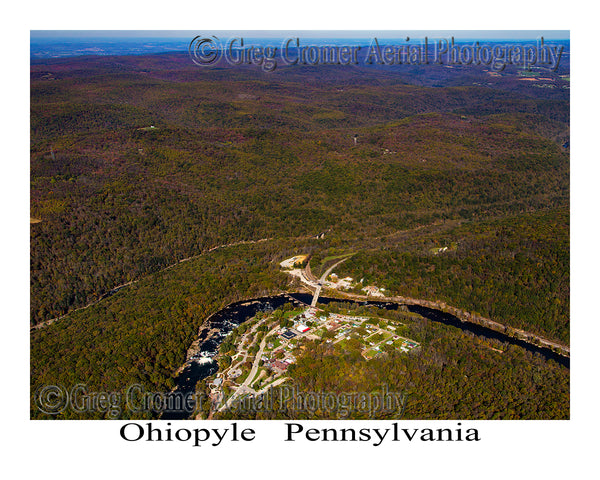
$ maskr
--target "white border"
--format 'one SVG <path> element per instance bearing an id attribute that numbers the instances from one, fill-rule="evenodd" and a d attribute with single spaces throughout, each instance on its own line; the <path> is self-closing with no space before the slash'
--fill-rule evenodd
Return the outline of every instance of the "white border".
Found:
<path id="1" fill-rule="evenodd" d="M 597 383 L 595 338 L 598 338 L 597 314 L 593 309 L 597 267 L 596 202 L 598 156 L 594 147 L 598 137 L 595 116 L 586 112 L 597 113 L 597 55 L 591 9 L 559 1 L 529 4 L 513 0 L 489 4 L 482 2 L 367 2 L 349 1 L 332 4 L 311 0 L 300 2 L 180 2 L 170 3 L 151 1 L 130 3 L 110 0 L 88 3 L 69 1 L 21 3 L 16 14 L 6 9 L 7 24 L 3 78 L 4 109 L 2 121 L 5 143 L 10 145 L 4 160 L 3 211 L 8 220 L 3 239 L 3 251 L 8 259 L 2 280 L 4 327 L 3 367 L 6 373 L 2 397 L 3 413 L 9 428 L 3 431 L 10 444 L 4 460 L 24 474 L 53 478 L 145 476 L 182 475 L 191 477 L 238 476 L 245 478 L 305 478 L 310 475 L 358 478 L 371 478 L 388 474 L 396 477 L 445 478 L 523 478 L 527 476 L 562 479 L 576 477 L 577 471 L 594 473 Z M 484 439 L 478 444 L 386 444 L 376 448 L 362 444 L 289 444 L 282 442 L 280 422 L 249 422 L 260 434 L 257 440 L 244 448 L 238 444 L 196 449 L 186 445 L 126 443 L 118 439 L 118 422 L 29 422 L 28 242 L 29 86 L 29 30 L 46 29 L 242 30 L 259 29 L 387 30 L 450 29 L 540 29 L 571 30 L 572 71 L 572 353 L 572 421 L 545 422 L 463 422 L 476 423 Z M 410 422 L 422 427 L 428 422 Z"/>

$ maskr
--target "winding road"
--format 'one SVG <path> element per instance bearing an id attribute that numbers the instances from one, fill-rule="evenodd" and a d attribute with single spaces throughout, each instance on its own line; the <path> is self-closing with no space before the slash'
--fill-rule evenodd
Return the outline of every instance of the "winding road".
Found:
<path id="1" fill-rule="evenodd" d="M 266 345 L 266 341 L 269 336 L 273 334 L 279 329 L 279 325 L 278 325 L 265 334 L 260 344 L 259 349 L 255 356 L 254 362 L 250 372 L 243 383 L 238 388 L 229 398 L 224 405 L 217 410 L 221 411 L 229 408 L 236 398 L 245 393 L 250 393 L 257 394 L 250 386 L 258 370 L 261 359 Z"/>
<path id="2" fill-rule="evenodd" d="M 315 307 L 322 289 L 323 282 L 325 282 L 328 276 L 333 270 L 337 266 L 347 260 L 351 255 L 346 257 L 334 264 L 325 271 L 317 283 L 315 292 L 311 303 L 311 307 Z M 312 272 L 310 271 L 308 263 L 305 269 L 305 275 L 306 273 L 306 269 L 309 269 L 308 274 L 312 276 Z"/>

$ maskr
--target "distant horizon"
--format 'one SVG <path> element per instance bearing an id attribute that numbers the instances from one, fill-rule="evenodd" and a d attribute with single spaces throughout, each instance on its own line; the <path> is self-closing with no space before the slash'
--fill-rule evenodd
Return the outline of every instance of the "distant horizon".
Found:
<path id="1" fill-rule="evenodd" d="M 535 40 L 543 37 L 548 40 L 570 40 L 570 31 L 566 30 L 399 30 L 395 31 L 385 30 L 212 30 L 158 30 L 154 31 L 148 30 L 30 30 L 30 40 L 123 40 L 179 40 L 192 38 L 199 34 L 229 36 L 245 36 L 249 38 L 277 38 L 293 36 L 302 36 L 306 38 L 326 39 L 324 38 L 357 40 L 362 39 L 369 39 L 373 37 L 392 39 L 408 37 L 453 38 L 463 40 Z"/>
<path id="2" fill-rule="evenodd" d="M 138 55 L 187 52 L 191 40 L 199 35 L 217 38 L 221 40 L 240 38 L 265 46 L 272 46 L 274 42 L 281 42 L 291 38 L 298 38 L 302 41 L 317 44 L 326 44 L 368 45 L 375 37 L 383 44 L 391 42 L 405 45 L 423 43 L 426 37 L 432 43 L 453 38 L 458 43 L 539 42 L 542 37 L 547 42 L 570 42 L 569 31 L 528 31 L 500 30 L 480 31 L 471 30 L 395 31 L 369 31 L 365 30 L 349 31 L 344 30 L 324 31 L 317 30 L 279 31 L 272 30 L 218 31 L 124 31 L 114 30 L 98 31 L 32 30 L 30 34 L 30 57 L 39 59 L 44 58 L 57 58 L 87 55 L 97 56 L 116 55 Z"/>

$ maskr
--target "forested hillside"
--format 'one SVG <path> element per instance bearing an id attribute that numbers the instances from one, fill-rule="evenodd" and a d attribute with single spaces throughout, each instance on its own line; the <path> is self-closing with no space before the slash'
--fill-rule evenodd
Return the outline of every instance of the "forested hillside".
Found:
<path id="1" fill-rule="evenodd" d="M 291 69 L 261 75 L 252 70 L 195 70 L 186 57 L 172 56 L 57 60 L 32 66 L 31 109 L 31 216 L 42 221 L 31 226 L 32 324 L 54 317 L 99 297 L 113 287 L 214 246 L 239 240 L 314 235 L 328 228 L 338 238 L 374 236 L 443 219 L 470 219 L 563 206 L 568 203 L 568 155 L 557 143 L 537 133 L 544 124 L 554 133 L 568 127 L 568 98 L 546 100 L 478 86 L 430 88 L 407 85 L 384 75 L 352 69 L 323 67 L 324 73 Z"/>
<path id="2" fill-rule="evenodd" d="M 196 68 L 186 55 L 169 54 L 137 57 L 89 57 L 36 61 L 31 64 L 31 326 L 68 314 L 31 334 L 31 395 L 42 384 L 87 382 L 93 389 L 118 390 L 134 381 L 156 390 L 168 390 L 192 340 L 206 317 L 226 304 L 244 298 L 298 288 L 277 268 L 280 261 L 302 252 L 311 254 L 311 265 L 317 272 L 328 256 L 354 253 L 336 272 L 386 289 L 392 294 L 435 300 L 565 343 L 569 342 L 569 123 L 569 81 L 549 71 L 545 89 L 520 79 L 511 69 L 493 77 L 481 68 L 431 70 L 423 77 L 359 67 L 280 68 L 270 74 L 249 68 Z M 412 418 L 457 417 L 468 411 L 452 388 L 479 399 L 470 411 L 473 418 L 533 418 L 537 416 L 527 394 L 539 399 L 541 415 L 553 418 L 568 417 L 568 370 L 512 348 L 501 354 L 473 344 L 463 334 L 417 322 L 411 327 L 424 345 L 419 357 L 391 357 L 363 365 L 353 352 L 331 351 L 319 344 L 299 363 L 293 377 L 307 388 L 315 386 L 307 372 L 321 365 L 324 385 L 342 387 L 340 372 L 354 371 L 362 388 L 405 372 L 400 386 L 413 391 Z M 86 309 L 79 310 L 127 282 L 135 282 Z M 267 242 L 210 250 L 218 246 L 268 238 Z M 505 397 L 501 407 L 489 407 L 501 392 Z M 440 396 L 448 400 L 435 407 Z"/>

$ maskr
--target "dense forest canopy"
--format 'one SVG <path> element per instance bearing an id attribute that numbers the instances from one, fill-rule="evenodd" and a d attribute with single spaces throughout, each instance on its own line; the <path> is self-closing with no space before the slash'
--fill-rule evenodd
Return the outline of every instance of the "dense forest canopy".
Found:
<path id="1" fill-rule="evenodd" d="M 566 344 L 569 340 L 569 150 L 569 82 L 558 73 L 543 73 L 550 81 L 522 81 L 514 69 L 492 76 L 484 67 L 381 70 L 355 67 L 282 68 L 268 74 L 251 68 L 196 68 L 185 55 L 172 54 L 134 57 L 91 57 L 36 61 L 31 64 L 31 215 L 31 310 L 31 326 L 70 313 L 107 295 L 118 285 L 139 281 L 98 303 L 32 333 L 32 392 L 42 383 L 87 381 L 96 388 L 115 389 L 136 380 L 156 389 L 172 389 L 173 377 L 204 318 L 230 301 L 296 288 L 277 268 L 279 262 L 297 253 L 312 253 L 311 265 L 318 269 L 320 258 L 348 252 L 355 253 L 338 272 L 384 287 L 394 294 L 435 299 Z M 486 388 L 459 380 L 479 369 L 496 369 L 498 385 L 527 385 L 508 393 L 504 404 L 493 411 L 471 410 L 472 417 L 530 418 L 535 415 L 523 395 L 543 395 L 546 417 L 568 417 L 568 373 L 539 359 L 522 359 L 516 349 L 501 357 L 483 348 L 476 360 L 467 340 L 447 330 L 424 335 L 431 340 L 419 360 L 389 358 L 382 365 L 405 370 L 414 390 L 440 375 L 447 378 L 435 395 L 444 397 L 452 386 L 479 394 Z M 433 398 L 420 391 L 414 416 L 450 418 L 465 413 L 447 405 L 432 410 Z M 314 347 L 326 372 L 337 357 L 342 368 L 364 369 L 350 353 L 333 353 Z M 520 375 L 494 365 L 509 359 L 514 368 L 531 365 Z M 208 251 L 215 246 L 267 239 L 267 242 Z M 197 259 L 163 270 L 181 260 L 201 255 Z M 557 391 L 541 387 L 549 382 L 561 386 Z M 520 407 L 505 407 L 518 398 Z"/>

